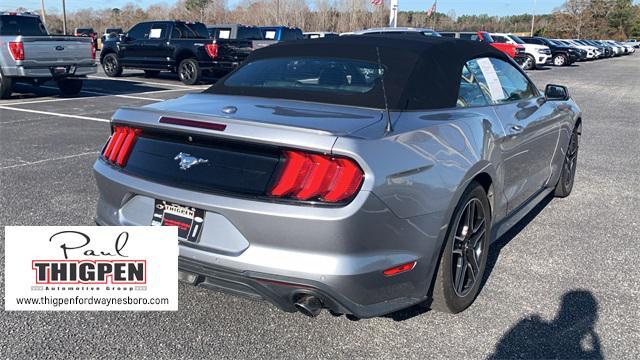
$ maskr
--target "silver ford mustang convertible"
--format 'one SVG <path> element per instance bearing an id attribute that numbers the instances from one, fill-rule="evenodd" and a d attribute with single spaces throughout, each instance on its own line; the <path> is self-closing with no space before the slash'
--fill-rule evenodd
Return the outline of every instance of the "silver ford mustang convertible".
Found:
<path id="1" fill-rule="evenodd" d="M 514 61 L 484 43 L 442 38 L 406 36 L 395 37 L 365 36 L 305 40 L 278 44 L 255 51 L 241 66 L 204 92 L 144 107 L 119 109 L 112 118 L 112 133 L 93 169 L 100 192 L 96 221 L 100 225 L 177 225 L 180 239 L 179 279 L 194 285 L 268 301 L 283 310 L 313 316 L 327 308 L 331 313 L 363 318 L 383 315 L 417 304 L 456 314 L 471 305 L 479 291 L 490 245 L 550 193 L 562 198 L 572 192 L 581 127 L 581 112 L 562 85 L 548 85 L 542 94 Z"/>

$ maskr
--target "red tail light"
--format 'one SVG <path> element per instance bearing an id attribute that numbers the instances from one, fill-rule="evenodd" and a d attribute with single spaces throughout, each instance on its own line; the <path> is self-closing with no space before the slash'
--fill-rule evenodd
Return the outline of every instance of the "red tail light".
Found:
<path id="1" fill-rule="evenodd" d="M 345 158 L 338 158 L 325 155 L 313 154 L 298 151 L 284 151 L 286 161 L 283 169 L 269 194 L 276 197 L 288 197 L 300 200 L 317 199 L 324 202 L 336 203 L 349 198 L 355 194 L 360 187 L 364 176 L 363 172 L 353 160 Z"/>
<path id="2" fill-rule="evenodd" d="M 104 159 L 117 165 L 117 166 L 124 167 L 136 141 L 139 134 L 140 134 L 141 130 L 125 126 L 114 126 L 114 130 L 103 152 Z"/>
<path id="3" fill-rule="evenodd" d="M 11 55 L 15 61 L 18 61 L 25 60 L 24 49 L 24 47 L 23 42 L 9 42 L 9 48 Z"/>
<path id="4" fill-rule="evenodd" d="M 96 48 L 93 43 L 92 41 L 91 46 L 91 51 L 92 59 L 95 60 L 96 58 Z"/>
<path id="5" fill-rule="evenodd" d="M 218 54 L 218 46 L 216 42 L 208 44 L 205 45 L 205 49 L 208 55 L 213 59 L 217 58 Z"/>

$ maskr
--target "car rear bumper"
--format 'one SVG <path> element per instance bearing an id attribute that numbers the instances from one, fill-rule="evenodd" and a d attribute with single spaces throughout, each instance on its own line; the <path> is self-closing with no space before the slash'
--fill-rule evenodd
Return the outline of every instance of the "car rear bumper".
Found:
<path id="1" fill-rule="evenodd" d="M 347 313 L 363 318 L 383 315 L 426 300 L 441 248 L 443 214 L 437 213 L 406 219 L 399 218 L 374 195 L 363 190 L 350 204 L 339 208 L 325 208 L 276 204 L 204 193 L 170 187 L 128 175 L 99 160 L 93 166 L 100 195 L 95 222 L 101 225 L 150 225 L 153 215 L 154 199 L 166 200 L 205 210 L 203 229 L 198 243 L 180 242 L 180 268 L 183 272 L 195 275 L 194 285 L 268 301 L 286 311 L 295 311 L 293 300 L 303 294 L 313 294 L 321 299 L 325 307 L 339 313 Z M 414 261 L 418 261 L 413 270 L 390 277 L 384 276 L 383 270 Z"/>
<path id="2" fill-rule="evenodd" d="M 97 64 L 84 64 L 80 65 L 74 64 L 63 64 L 61 65 L 27 67 L 20 65 L 9 67 L 3 67 L 2 71 L 4 75 L 10 77 L 33 78 L 55 78 L 79 76 L 84 76 L 97 73 Z M 67 69 L 64 74 L 53 74 L 52 69 L 57 67 L 66 67 Z"/>

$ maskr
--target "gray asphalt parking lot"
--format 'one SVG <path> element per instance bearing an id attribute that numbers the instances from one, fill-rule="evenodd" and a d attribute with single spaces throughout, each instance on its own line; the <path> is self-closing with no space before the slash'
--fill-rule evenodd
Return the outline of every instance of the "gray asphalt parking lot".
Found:
<path id="1" fill-rule="evenodd" d="M 636 214 L 640 196 L 640 124 L 640 54 L 530 72 L 540 89 L 547 83 L 565 84 L 585 114 L 576 182 L 572 195 L 565 199 L 549 199 L 492 246 L 486 280 L 476 303 L 459 315 L 442 314 L 417 307 L 378 318 L 356 321 L 323 313 L 313 320 L 298 314 L 283 313 L 268 304 L 181 285 L 179 312 L 112 312 L 37 313 L 3 312 L 0 316 L 0 356 L 4 358 L 94 357 L 177 358 L 481 358 L 640 358 L 640 283 L 637 279 L 637 246 L 640 241 L 640 222 Z M 206 86 L 184 86 L 169 75 L 151 80 L 133 72 L 115 81 L 99 73 L 87 81 L 81 99 L 60 98 L 56 89 L 20 86 L 12 99 L 0 101 L 0 225 L 91 225 L 98 193 L 90 170 L 109 133 L 108 119 L 117 107 L 148 104 L 206 88 Z M 4 257 L 4 231 L 0 251 Z"/>

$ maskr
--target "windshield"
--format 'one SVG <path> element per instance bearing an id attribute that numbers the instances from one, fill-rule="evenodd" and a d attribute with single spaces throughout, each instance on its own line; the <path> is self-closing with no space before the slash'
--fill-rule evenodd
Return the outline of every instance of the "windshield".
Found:
<path id="1" fill-rule="evenodd" d="M 383 71 L 377 64 L 363 61 L 350 59 L 288 57 L 284 58 L 273 58 L 258 60 L 248 64 L 238 70 L 225 80 L 224 85 L 230 87 L 264 88 L 297 90 L 318 92 L 341 93 L 367 93 L 376 85 L 377 80 L 381 78 Z"/>
<path id="2" fill-rule="evenodd" d="M 262 31 L 257 27 L 238 27 L 237 38 L 237 39 L 248 40 L 263 40 L 264 38 L 262 34 Z"/>
<path id="3" fill-rule="evenodd" d="M 47 30 L 38 17 L 24 16 L 1 15 L 0 18 L 0 35 L 12 35 L 35 36 L 47 36 L 48 34 Z"/>
<path id="4" fill-rule="evenodd" d="M 518 44 L 526 44 L 522 39 L 515 35 L 511 34 L 507 36 L 512 39 L 512 40 Z"/>

